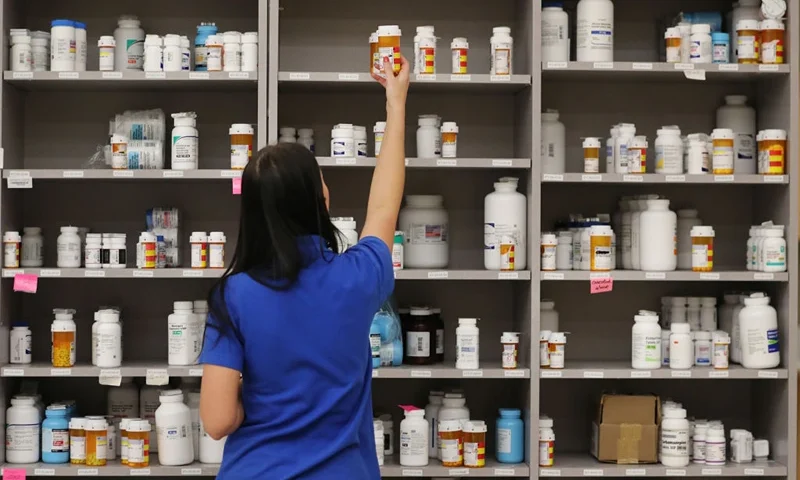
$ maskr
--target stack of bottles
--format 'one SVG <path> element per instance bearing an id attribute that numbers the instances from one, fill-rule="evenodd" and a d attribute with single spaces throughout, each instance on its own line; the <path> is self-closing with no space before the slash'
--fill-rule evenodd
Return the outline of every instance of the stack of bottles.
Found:
<path id="1" fill-rule="evenodd" d="M 755 271 L 773 273 L 787 271 L 785 229 L 784 225 L 775 225 L 770 221 L 750 228 L 747 246 L 746 266 L 748 271 Z"/>
<path id="2" fill-rule="evenodd" d="M 156 207 L 147 211 L 146 216 L 146 231 L 155 235 L 163 237 L 166 259 L 165 264 L 167 268 L 178 268 L 180 265 L 180 213 L 177 208 L 164 208 Z"/>
<path id="3" fill-rule="evenodd" d="M 313 129 L 309 128 L 301 128 L 297 129 L 293 127 L 281 127 L 279 130 L 280 135 L 279 142 L 284 143 L 298 143 L 306 147 L 313 153 L 315 152 L 315 142 L 313 137 L 314 133 Z M 364 138 L 364 143 L 363 148 L 366 157 L 366 138 Z M 364 136 L 366 137 L 366 128 L 364 127 Z"/>
<path id="4" fill-rule="evenodd" d="M 592 217 L 585 217 L 579 214 L 570 215 L 570 220 L 555 232 L 543 232 L 541 239 L 541 269 L 545 271 L 566 270 L 582 270 L 602 272 L 607 272 L 617 268 L 618 260 L 617 250 L 618 240 L 614 230 L 611 226 L 611 215 L 602 213 Z M 623 235 L 625 231 L 623 226 Z"/>

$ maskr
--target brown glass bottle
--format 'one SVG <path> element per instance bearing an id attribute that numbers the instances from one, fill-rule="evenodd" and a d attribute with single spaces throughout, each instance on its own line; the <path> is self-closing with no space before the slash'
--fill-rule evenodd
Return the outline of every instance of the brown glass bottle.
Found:
<path id="1" fill-rule="evenodd" d="M 432 309 L 425 307 L 412 307 L 410 310 L 410 317 L 407 323 L 405 338 L 405 348 L 404 363 L 412 365 L 428 365 L 434 363 L 436 359 L 436 328 Z"/>

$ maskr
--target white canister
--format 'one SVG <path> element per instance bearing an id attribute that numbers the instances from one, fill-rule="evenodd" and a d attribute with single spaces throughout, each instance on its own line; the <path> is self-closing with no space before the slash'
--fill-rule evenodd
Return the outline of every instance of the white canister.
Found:
<path id="1" fill-rule="evenodd" d="M 400 228 L 405 232 L 404 261 L 405 267 L 412 268 L 446 268 L 449 262 L 449 216 L 443 205 L 443 197 L 439 195 L 406 195 L 406 206 L 400 211 L 399 222 Z"/>

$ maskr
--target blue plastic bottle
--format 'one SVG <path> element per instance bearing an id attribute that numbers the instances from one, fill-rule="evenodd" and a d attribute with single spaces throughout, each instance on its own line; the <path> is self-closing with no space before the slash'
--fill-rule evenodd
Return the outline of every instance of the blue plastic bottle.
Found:
<path id="1" fill-rule="evenodd" d="M 67 408 L 63 405 L 54 404 L 46 408 L 46 417 L 42 424 L 42 441 L 41 445 L 42 459 L 43 463 L 56 464 L 69 463 L 69 448 L 70 442 L 69 427 L 67 417 Z"/>
<path id="2" fill-rule="evenodd" d="M 524 458 L 524 426 L 521 417 L 521 411 L 518 409 L 507 409 L 501 408 L 499 411 L 500 416 L 497 420 L 496 429 L 497 460 L 501 463 L 521 463 Z"/>
<path id="3" fill-rule="evenodd" d="M 379 325 L 373 320 L 371 324 L 369 336 L 372 360 L 372 365 L 373 369 L 378 369 L 381 365 L 381 329 Z"/>
<path id="4" fill-rule="evenodd" d="M 195 71 L 207 71 L 207 56 L 208 50 L 205 44 L 208 36 L 217 34 L 218 30 L 217 26 L 213 23 L 208 23 L 202 22 L 197 28 L 197 34 L 194 41 L 195 49 Z"/>

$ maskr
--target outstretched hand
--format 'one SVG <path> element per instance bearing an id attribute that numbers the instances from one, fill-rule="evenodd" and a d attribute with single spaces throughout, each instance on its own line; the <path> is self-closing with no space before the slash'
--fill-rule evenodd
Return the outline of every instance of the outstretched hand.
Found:
<path id="1" fill-rule="evenodd" d="M 410 64 L 402 54 L 400 58 L 401 64 L 401 70 L 395 75 L 393 69 L 393 65 L 388 56 L 383 58 L 383 67 L 384 77 L 373 72 L 372 77 L 382 85 L 386 89 L 387 107 L 404 106 L 406 102 L 407 93 L 409 85 L 410 71 Z"/>

